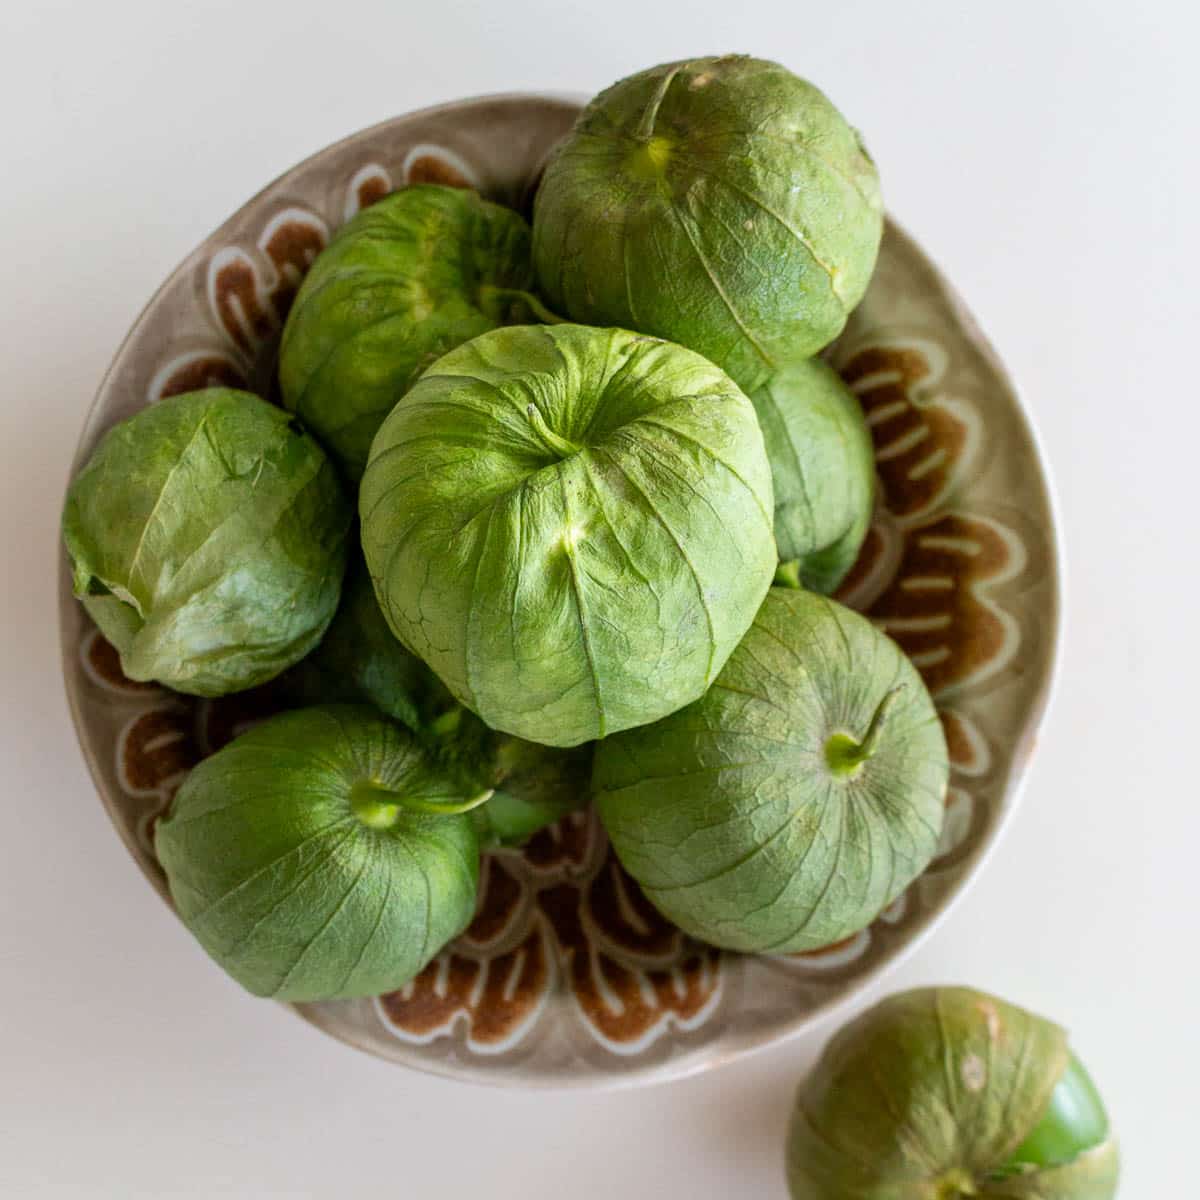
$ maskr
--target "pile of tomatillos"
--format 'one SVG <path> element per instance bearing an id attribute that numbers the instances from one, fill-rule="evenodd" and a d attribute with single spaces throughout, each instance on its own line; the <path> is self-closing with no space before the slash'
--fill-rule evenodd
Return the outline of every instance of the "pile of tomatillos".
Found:
<path id="1" fill-rule="evenodd" d="M 618 857 L 652 903 L 685 933 L 719 947 L 771 955 L 813 950 L 852 936 L 895 900 L 937 852 L 949 766 L 940 721 L 917 671 L 887 636 L 830 597 L 858 558 L 876 499 L 872 443 L 856 398 L 817 354 L 838 335 L 871 279 L 884 224 L 876 170 L 855 132 L 820 92 L 778 65 L 742 56 L 660 65 L 597 95 L 548 159 L 531 221 L 468 190 L 407 186 L 351 218 L 311 266 L 284 327 L 277 375 L 283 406 L 220 387 L 165 398 L 108 431 L 70 486 L 62 524 L 76 595 L 118 653 L 126 676 L 209 698 L 267 685 L 287 710 L 242 734 L 190 772 L 156 831 L 155 847 L 179 914 L 210 955 L 251 993 L 297 1002 L 372 995 L 402 987 L 468 925 L 476 911 L 481 851 L 511 845 L 593 801 Z M 926 989 L 887 1000 L 838 1034 L 799 1093 L 788 1141 L 789 1186 L 796 1200 L 974 1196 L 1106 1200 L 1116 1192 L 1117 1156 L 1099 1096 L 1057 1026 L 980 992 Z"/>
<path id="2" fill-rule="evenodd" d="M 856 399 L 816 354 L 838 335 L 869 283 L 884 226 L 876 170 L 855 132 L 821 92 L 776 64 L 739 56 L 657 66 L 597 95 L 547 160 L 531 221 L 468 190 L 422 184 L 401 189 L 351 218 L 314 262 L 291 308 L 278 354 L 281 405 L 218 387 L 163 399 L 110 430 L 71 484 L 62 523 L 77 594 L 133 678 L 210 698 L 273 682 L 289 709 L 238 737 L 191 772 L 156 831 L 156 850 L 180 915 L 213 958 L 250 991 L 296 1002 L 376 994 L 404 985 L 470 922 L 476 905 L 481 849 L 510 844 L 593 800 L 617 855 L 653 904 L 687 934 L 721 947 L 764 954 L 816 950 L 869 924 L 928 865 L 939 840 L 949 765 L 940 723 L 919 675 L 894 642 L 829 596 L 856 560 L 875 502 L 872 444 Z"/>

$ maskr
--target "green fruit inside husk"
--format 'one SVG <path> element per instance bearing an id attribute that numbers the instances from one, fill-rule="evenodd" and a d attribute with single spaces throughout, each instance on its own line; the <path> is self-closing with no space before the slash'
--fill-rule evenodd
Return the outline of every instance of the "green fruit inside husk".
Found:
<path id="1" fill-rule="evenodd" d="M 1047 1167 L 1068 1163 L 1107 1139 L 1109 1131 L 1108 1117 L 1096 1086 L 1078 1058 L 1072 1052 L 1065 1071 L 1055 1086 L 1045 1113 L 1011 1157 L 1007 1166 L 1017 1168 L 1026 1164 Z"/>

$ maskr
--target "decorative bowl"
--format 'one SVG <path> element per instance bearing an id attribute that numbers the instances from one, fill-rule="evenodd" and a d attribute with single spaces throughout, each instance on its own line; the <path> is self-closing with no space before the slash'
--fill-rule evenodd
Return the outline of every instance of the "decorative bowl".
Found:
<path id="1" fill-rule="evenodd" d="M 518 852 L 494 852 L 484 862 L 478 913 L 470 929 L 403 990 L 377 998 L 293 1006 L 324 1032 L 391 1061 L 454 1077 L 499 1084 L 604 1085 L 646 1083 L 686 1075 L 803 1031 L 819 1016 L 850 999 L 918 943 L 976 874 L 1012 809 L 1049 691 L 1059 618 L 1059 573 L 1052 508 L 1033 433 L 1002 367 L 951 288 L 911 239 L 889 221 L 871 290 L 828 356 L 861 398 L 873 433 L 881 485 L 879 509 L 863 553 L 840 595 L 893 636 L 917 664 L 938 703 L 954 762 L 945 831 L 938 857 L 902 898 L 859 935 L 815 954 L 745 958 L 691 942 L 657 915 L 614 860 L 591 813 L 569 817 Z M 464 100 L 389 120 L 321 151 L 269 184 L 187 257 L 154 296 L 117 353 L 83 426 L 76 468 L 108 426 L 167 395 L 217 382 L 270 393 L 279 331 L 299 281 L 336 226 L 394 188 L 419 179 L 477 188 L 493 199 L 522 207 L 548 150 L 570 128 L 579 104 L 566 98 L 515 94 Z M 82 749 L 103 803 L 138 865 L 163 899 L 170 900 L 152 851 L 153 825 L 190 767 L 278 704 L 270 688 L 208 702 L 124 679 L 116 656 L 72 598 L 64 554 L 60 571 L 60 617 L 66 688 Z"/>

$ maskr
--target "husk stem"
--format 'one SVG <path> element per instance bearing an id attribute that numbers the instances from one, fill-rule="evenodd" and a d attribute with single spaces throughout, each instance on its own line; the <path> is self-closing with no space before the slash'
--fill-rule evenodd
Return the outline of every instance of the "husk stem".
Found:
<path id="1" fill-rule="evenodd" d="M 774 586 L 778 586 L 798 590 L 802 589 L 803 585 L 800 576 L 798 558 L 786 561 L 781 561 L 777 567 L 773 582 Z"/>
<path id="2" fill-rule="evenodd" d="M 961 1200 L 978 1195 L 978 1190 L 972 1178 L 965 1171 L 955 1168 L 939 1179 L 936 1185 L 935 1200 Z"/>
<path id="3" fill-rule="evenodd" d="M 890 690 L 882 697 L 873 714 L 866 731 L 861 740 L 857 740 L 851 735 L 844 733 L 835 733 L 826 741 L 825 752 L 827 764 L 836 775 L 852 775 L 875 753 L 886 721 L 905 686 L 901 684 Z"/>
<path id="4" fill-rule="evenodd" d="M 349 803 L 355 815 L 363 824 L 375 829 L 392 828 L 403 812 L 427 815 L 456 815 L 469 812 L 487 802 L 493 794 L 493 789 L 485 789 L 459 802 L 447 802 L 442 799 L 397 791 L 376 780 L 365 780 L 354 783 Z"/>
<path id="5" fill-rule="evenodd" d="M 480 298 L 486 302 L 493 299 L 505 299 L 522 303 L 528 307 L 538 321 L 544 324 L 565 324 L 569 321 L 548 309 L 540 299 L 530 292 L 522 289 L 500 287 L 492 285 L 485 285 L 479 288 Z"/>
<path id="6" fill-rule="evenodd" d="M 535 404 L 531 403 L 527 407 L 527 414 L 531 425 L 536 435 L 548 451 L 562 458 L 569 457 L 579 452 L 580 446 L 562 437 L 550 429 L 540 411 Z"/>
<path id="7" fill-rule="evenodd" d="M 646 143 L 651 141 L 659 110 L 670 86 L 679 72 L 689 63 L 679 63 L 665 73 L 641 115 L 634 136 L 640 141 Z"/>

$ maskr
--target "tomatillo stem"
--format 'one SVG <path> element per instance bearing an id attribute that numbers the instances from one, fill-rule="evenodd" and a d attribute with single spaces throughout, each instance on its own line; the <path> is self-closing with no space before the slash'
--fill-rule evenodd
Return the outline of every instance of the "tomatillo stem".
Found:
<path id="1" fill-rule="evenodd" d="M 803 585 L 799 573 L 799 560 L 794 559 L 778 564 L 773 581 L 774 585 L 794 589 L 802 589 Z"/>
<path id="2" fill-rule="evenodd" d="M 863 763 L 870 759 L 877 749 L 883 726 L 905 686 L 901 684 L 887 692 L 879 702 L 861 741 L 846 733 L 835 733 L 828 738 L 825 745 L 825 756 L 827 765 L 836 775 L 847 776 L 856 773 Z"/>
<path id="3" fill-rule="evenodd" d="M 428 723 L 427 729 L 430 734 L 439 739 L 443 739 L 451 736 L 456 733 L 461 725 L 463 710 L 462 706 L 457 704 L 441 713 Z"/>
<path id="4" fill-rule="evenodd" d="M 671 84 L 682 68 L 690 64 L 681 62 L 667 72 L 658 83 L 654 92 L 641 115 L 634 135 L 639 141 L 646 142 L 651 140 L 660 107 Z"/>
<path id="5" fill-rule="evenodd" d="M 955 1168 L 945 1174 L 938 1182 L 936 1195 L 939 1200 L 959 1200 L 959 1198 L 976 1196 L 978 1192 L 972 1177 L 961 1169 Z"/>
<path id="6" fill-rule="evenodd" d="M 561 458 L 565 458 L 576 454 L 581 450 L 580 446 L 562 437 L 550 429 L 543 416 L 535 404 L 531 403 L 527 405 L 527 414 L 534 431 L 547 449 Z"/>
<path id="7" fill-rule="evenodd" d="M 468 812 L 489 800 L 493 794 L 493 789 L 486 789 L 459 801 L 449 801 L 436 797 L 409 794 L 393 790 L 376 780 L 357 781 L 352 787 L 350 801 L 352 811 L 362 823 L 373 829 L 387 829 L 393 827 L 403 812 L 433 815 L 455 815 Z"/>
<path id="8" fill-rule="evenodd" d="M 548 308 L 533 294 L 523 289 L 507 288 L 490 285 L 483 285 L 478 289 L 480 298 L 486 301 L 493 298 L 515 300 L 524 303 L 539 321 L 546 324 L 563 324 L 568 323 L 566 318 L 561 317 Z"/>
<path id="9" fill-rule="evenodd" d="M 495 789 L 486 788 L 459 802 L 448 804 L 438 800 L 419 797 L 406 797 L 402 804 L 411 811 L 436 815 L 455 815 L 469 812 L 491 800 Z"/>

